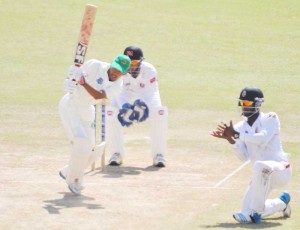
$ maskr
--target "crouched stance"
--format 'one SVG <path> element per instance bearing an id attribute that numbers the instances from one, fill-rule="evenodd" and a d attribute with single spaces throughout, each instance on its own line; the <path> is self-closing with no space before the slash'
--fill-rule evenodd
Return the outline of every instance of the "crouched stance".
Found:
<path id="1" fill-rule="evenodd" d="M 236 221 L 243 223 L 253 222 L 254 223 L 260 223 L 262 218 L 269 216 L 277 212 L 282 212 L 285 217 L 291 216 L 291 209 L 289 203 L 291 198 L 289 193 L 285 191 L 275 199 L 267 199 L 272 190 L 286 186 L 291 178 L 291 166 L 288 161 L 287 154 L 283 151 L 280 139 L 280 123 L 277 114 L 273 112 L 266 113 L 260 112 L 260 107 L 264 100 L 263 94 L 261 90 L 255 87 L 246 87 L 241 91 L 238 104 L 242 109 L 243 120 L 233 126 L 231 120 L 229 124 L 222 123 L 212 134 L 215 137 L 226 139 L 232 145 L 237 157 L 244 161 L 251 160 L 253 172 L 252 179 L 246 191 L 242 204 L 241 210 L 233 215 Z"/>
<path id="2" fill-rule="evenodd" d="M 153 164 L 158 167 L 164 167 L 166 163 L 165 158 L 167 147 L 168 112 L 167 107 L 162 106 L 157 79 L 157 70 L 149 63 L 144 61 L 143 53 L 140 47 L 130 46 L 125 49 L 124 54 L 128 56 L 131 60 L 131 65 L 129 70 L 123 79 L 123 84 L 122 93 L 113 99 L 110 106 L 107 110 L 106 138 L 108 146 L 108 152 L 112 155 L 109 161 L 109 165 L 116 166 L 121 165 L 125 155 L 123 139 L 123 127 L 129 127 L 135 123 L 143 122 L 149 119 L 151 144 L 151 155 L 153 160 Z"/>

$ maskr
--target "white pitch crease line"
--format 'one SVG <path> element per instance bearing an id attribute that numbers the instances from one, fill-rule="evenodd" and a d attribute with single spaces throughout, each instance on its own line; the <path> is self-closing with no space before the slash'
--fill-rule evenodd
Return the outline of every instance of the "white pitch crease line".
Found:
<path id="1" fill-rule="evenodd" d="M 226 181 L 233 176 L 245 166 L 251 162 L 249 161 L 247 161 L 244 163 L 231 173 L 229 174 L 223 179 L 217 183 L 214 187 L 215 188 L 217 188 Z"/>

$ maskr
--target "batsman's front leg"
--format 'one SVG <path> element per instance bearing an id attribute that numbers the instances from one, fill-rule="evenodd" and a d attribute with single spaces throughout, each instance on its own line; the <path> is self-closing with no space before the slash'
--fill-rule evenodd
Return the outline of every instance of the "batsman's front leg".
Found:
<path id="1" fill-rule="evenodd" d="M 68 172 L 66 179 L 66 181 L 71 192 L 77 195 L 81 193 L 83 179 L 85 168 L 91 153 L 92 147 L 90 140 L 86 138 L 76 137 L 74 137 L 72 142 L 73 142 L 71 146 L 71 154 L 68 166 L 69 167 Z"/>

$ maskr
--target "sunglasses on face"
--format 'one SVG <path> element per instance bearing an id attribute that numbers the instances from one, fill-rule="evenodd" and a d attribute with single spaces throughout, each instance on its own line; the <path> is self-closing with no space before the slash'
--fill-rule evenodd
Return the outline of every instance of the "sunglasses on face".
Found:
<path id="1" fill-rule="evenodd" d="M 139 60 L 133 60 L 131 61 L 131 65 L 135 66 L 140 64 L 143 60 L 143 58 Z"/>
<path id="2" fill-rule="evenodd" d="M 240 100 L 239 102 L 241 106 L 252 106 L 254 102 L 252 101 L 244 100 Z"/>

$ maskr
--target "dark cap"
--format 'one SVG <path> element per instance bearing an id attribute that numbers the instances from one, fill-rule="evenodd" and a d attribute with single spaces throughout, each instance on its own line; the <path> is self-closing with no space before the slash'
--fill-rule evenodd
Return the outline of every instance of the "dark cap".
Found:
<path id="1" fill-rule="evenodd" d="M 132 60 L 139 60 L 143 59 L 143 53 L 141 49 L 141 48 L 134 46 L 130 46 L 126 48 L 124 52 L 125 55 L 130 56 L 128 57 Z"/>

